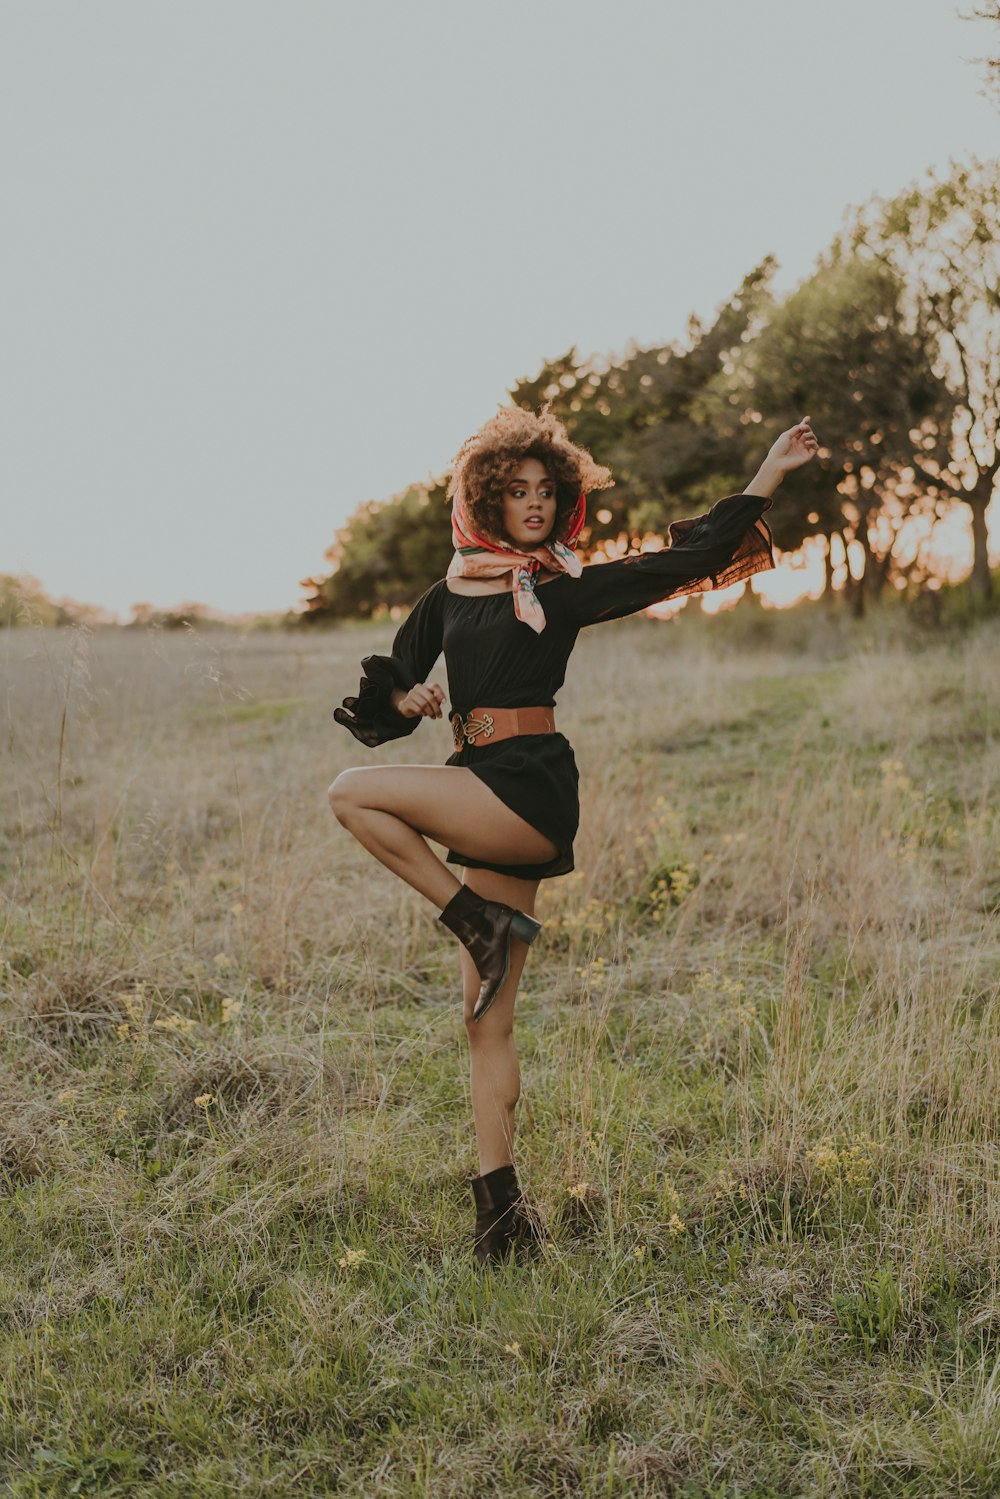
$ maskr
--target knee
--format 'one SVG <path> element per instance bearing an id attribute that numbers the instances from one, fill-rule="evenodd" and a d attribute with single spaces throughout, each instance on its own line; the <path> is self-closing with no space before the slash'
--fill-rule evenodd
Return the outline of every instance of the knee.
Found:
<path id="1" fill-rule="evenodd" d="M 473 1008 L 468 1006 L 464 1015 L 464 1022 L 470 1050 L 482 1053 L 506 1049 L 513 1037 L 512 1018 L 503 1014 L 493 1015 L 493 1008 L 479 1021 L 473 1020 Z"/>
<path id="2" fill-rule="evenodd" d="M 340 772 L 328 788 L 327 794 L 329 805 L 340 823 L 345 823 L 351 813 L 359 804 L 356 785 L 357 777 L 352 769 Z"/>

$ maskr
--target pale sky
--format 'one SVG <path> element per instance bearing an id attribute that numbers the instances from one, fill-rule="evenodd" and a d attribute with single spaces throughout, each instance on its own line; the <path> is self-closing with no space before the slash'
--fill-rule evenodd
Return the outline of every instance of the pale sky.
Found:
<path id="1" fill-rule="evenodd" d="M 129 613 L 131 604 L 197 601 L 228 611 L 289 609 L 301 599 L 300 579 L 325 570 L 323 551 L 356 505 L 441 474 L 463 439 L 492 415 L 513 382 L 575 344 L 581 357 L 682 338 L 691 312 L 708 320 L 764 254 L 777 255 L 779 293 L 808 276 L 851 204 L 895 192 L 955 159 L 997 154 L 1000 114 L 980 92 L 995 31 L 940 0 L 614 0 L 351 0 L 0 0 L 0 136 L 4 273 L 0 295 L 0 571 L 35 575 L 48 592 Z"/>

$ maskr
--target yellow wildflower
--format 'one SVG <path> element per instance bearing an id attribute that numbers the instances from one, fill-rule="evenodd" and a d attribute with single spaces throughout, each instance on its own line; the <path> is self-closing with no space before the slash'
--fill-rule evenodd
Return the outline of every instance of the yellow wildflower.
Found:
<path id="1" fill-rule="evenodd" d="M 663 1193 L 673 1212 L 678 1212 L 680 1205 L 680 1195 L 675 1187 L 672 1183 L 668 1183 L 664 1186 Z"/>
<path id="2" fill-rule="evenodd" d="M 193 1018 L 172 1015 L 156 1019 L 153 1023 L 153 1028 L 165 1031 L 174 1030 L 187 1033 L 195 1027 L 196 1022 Z"/>
<path id="3" fill-rule="evenodd" d="M 351 1266 L 362 1262 L 367 1259 L 367 1252 L 363 1249 L 348 1249 L 345 1256 L 339 1257 L 338 1264 L 342 1267 Z"/>
<path id="4" fill-rule="evenodd" d="M 737 1190 L 737 1181 L 732 1172 L 720 1171 L 717 1176 L 714 1197 L 716 1199 L 731 1195 Z"/>
<path id="5" fill-rule="evenodd" d="M 806 1151 L 806 1157 L 821 1171 L 826 1172 L 838 1170 L 839 1165 L 839 1157 L 834 1145 L 832 1136 L 826 1134 L 817 1144 Z"/>

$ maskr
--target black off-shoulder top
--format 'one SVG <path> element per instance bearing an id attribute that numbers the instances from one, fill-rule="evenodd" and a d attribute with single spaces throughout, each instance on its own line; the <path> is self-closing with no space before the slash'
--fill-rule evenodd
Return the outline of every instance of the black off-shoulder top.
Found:
<path id="1" fill-rule="evenodd" d="M 405 717 L 391 706 L 391 692 L 426 681 L 443 649 L 452 701 L 448 712 L 468 713 L 473 707 L 553 706 L 580 629 L 642 611 L 651 604 L 686 594 L 722 588 L 775 566 L 773 537 L 763 515 L 773 502 L 767 497 L 738 493 L 721 498 L 706 514 L 670 523 L 666 547 L 584 567 L 578 578 L 565 573 L 536 586 L 547 624 L 540 634 L 516 616 L 511 591 L 472 595 L 453 593 L 443 577 L 423 593 L 397 631 L 390 655 L 366 655 L 358 695 L 345 697 L 332 716 L 366 746 L 373 747 L 413 733 L 423 716 Z M 568 874 L 574 867 L 573 844 L 579 825 L 579 775 L 570 742 L 558 731 L 466 746 L 447 757 L 446 765 L 467 765 L 502 801 L 553 841 L 559 853 L 545 864 L 513 865 L 471 858 L 458 850 L 447 850 L 447 861 L 531 879 Z"/>

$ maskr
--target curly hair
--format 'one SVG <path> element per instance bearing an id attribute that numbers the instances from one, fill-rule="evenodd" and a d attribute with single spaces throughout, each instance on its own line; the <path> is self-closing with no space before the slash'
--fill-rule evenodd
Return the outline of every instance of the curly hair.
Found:
<path id="1" fill-rule="evenodd" d="M 452 462 L 446 497 L 452 498 L 461 483 L 469 512 L 478 532 L 498 541 L 509 541 L 504 529 L 503 495 L 507 483 L 525 458 L 535 458 L 543 464 L 556 489 L 556 515 L 547 539 L 562 540 L 580 493 L 610 488 L 615 484 L 609 468 L 598 465 L 587 451 L 571 442 L 565 426 L 546 404 L 538 414 L 522 407 L 500 407 L 495 415 L 465 441 Z"/>

